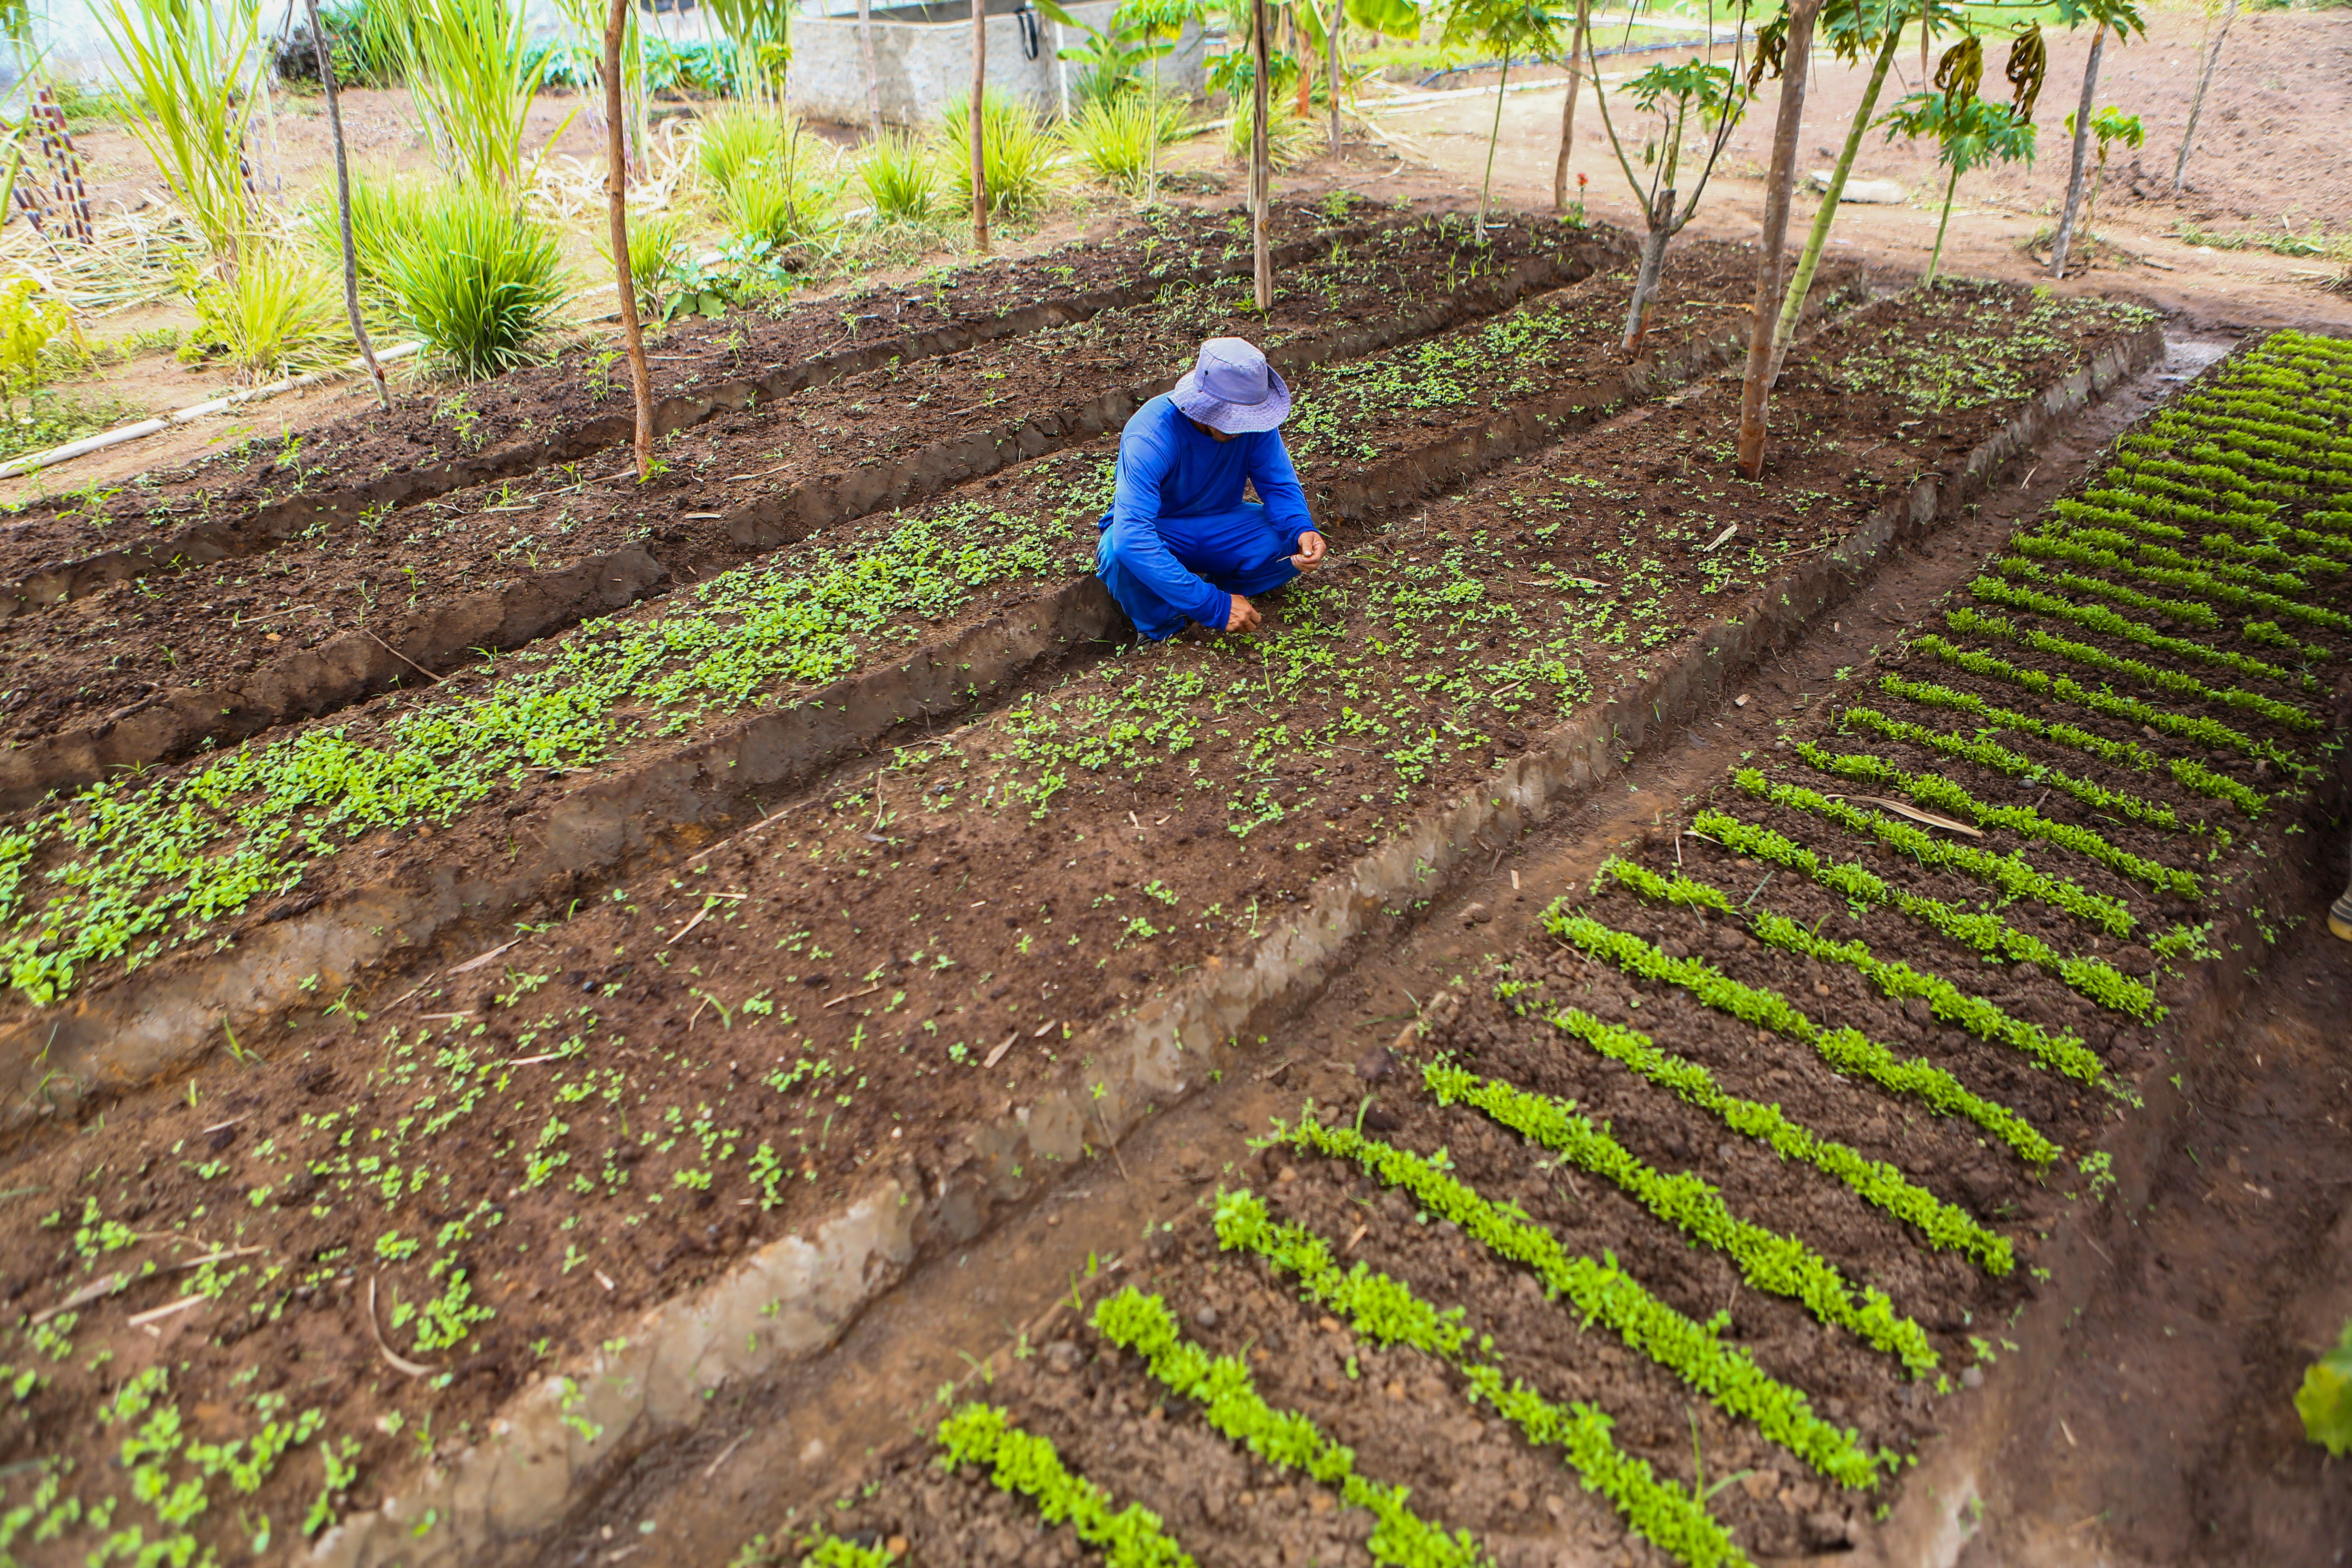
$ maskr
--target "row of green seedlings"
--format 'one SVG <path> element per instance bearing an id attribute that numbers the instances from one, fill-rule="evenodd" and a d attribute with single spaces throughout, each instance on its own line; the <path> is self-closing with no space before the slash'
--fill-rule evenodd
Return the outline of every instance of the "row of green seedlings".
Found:
<path id="1" fill-rule="evenodd" d="M 2010 644 L 2102 679 L 2099 688 L 1933 635 L 1914 639 L 1912 647 L 1958 670 L 2228 755 L 2273 763 L 2293 779 L 2309 772 L 2305 758 L 2212 715 L 2177 712 L 2105 685 L 2116 680 L 2275 727 L 2302 741 L 2323 734 L 2328 721 L 2307 700 L 2319 684 L 2309 665 L 2334 657 L 2310 632 L 2352 633 L 2352 616 L 2313 597 L 2339 595 L 2352 558 L 2352 512 L 2340 500 L 2352 487 L 2352 360 L 2336 342 L 2284 331 L 2227 363 L 2203 385 L 2121 444 L 2108 468 L 2080 499 L 2058 502 L 2045 525 L 2014 538 L 1996 571 L 1971 585 L 1976 603 L 1947 613 L 1949 630 L 1983 642 Z M 2101 742 L 2069 723 L 2018 723 L 2021 717 L 1927 682 L 1884 683 L 1899 699 L 1958 712 L 2127 766 L 2149 768 L 2156 759 L 2132 742 Z M 2182 785 L 2256 816 L 2266 797 L 2191 758 L 2166 763 Z M 2287 654 L 2286 663 L 2216 646 L 2120 616 L 2116 604 L 2205 633 L 2225 630 L 2223 615 L 2249 612 L 2237 628 L 2249 642 Z M 2018 611 L 2164 657 L 2160 665 L 2020 621 Z M 2113 811 L 2121 802 L 2092 798 L 2087 804 Z"/>
<path id="2" fill-rule="evenodd" d="M 265 1393 L 249 1401 L 263 1420 L 252 1436 L 218 1443 L 195 1439 L 170 1394 L 168 1367 L 154 1364 L 129 1377 L 96 1411 L 100 1426 L 121 1436 L 112 1458 L 128 1482 L 128 1499 L 111 1494 L 89 1501 L 64 1488 L 68 1468 L 45 1458 L 14 1468 L 37 1475 L 26 1500 L 0 1512 L 0 1563 L 14 1563 L 13 1551 L 48 1545 L 79 1531 L 95 1539 L 87 1562 L 181 1565 L 214 1558 L 190 1528 L 214 1508 L 214 1484 L 226 1481 L 227 1500 L 236 1505 L 238 1539 L 257 1558 L 267 1556 L 278 1531 L 275 1520 L 246 1504 L 270 1481 L 288 1455 L 316 1443 L 323 1471 L 321 1485 L 299 1526 L 304 1536 L 314 1536 L 336 1523 L 342 1497 L 357 1479 L 357 1438 L 320 1440 L 328 1417 L 318 1408 L 289 1415 L 284 1394 Z M 21 1400 L 31 1375 L 8 1368 Z M 152 1526 L 123 1517 L 134 1508 L 152 1515 Z"/>
<path id="3" fill-rule="evenodd" d="M 636 740 L 674 738 L 715 718 L 794 701 L 810 688 L 847 674 L 968 606 L 985 589 L 1085 569 L 1068 544 L 1109 501 L 1108 467 L 1076 458 L 1051 468 L 1022 516 L 974 500 L 948 503 L 835 543 L 798 548 L 770 563 L 723 573 L 657 615 L 592 621 L 553 647 L 487 669 L 488 690 L 408 707 L 373 735 L 353 735 L 347 721 L 246 747 L 173 775 L 95 784 L 0 832 L 0 963 L 11 989 L 38 1006 L 66 996 L 91 966 L 120 962 L 128 971 L 207 936 L 257 901 L 291 893 L 312 866 L 373 831 L 446 825 L 500 789 L 520 787 L 537 771 L 593 769 Z"/>

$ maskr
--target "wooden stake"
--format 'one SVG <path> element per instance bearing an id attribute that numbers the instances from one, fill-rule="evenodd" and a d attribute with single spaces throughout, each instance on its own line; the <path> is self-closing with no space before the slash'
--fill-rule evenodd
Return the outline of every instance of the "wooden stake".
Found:
<path id="1" fill-rule="evenodd" d="M 340 113 L 338 90 L 331 51 L 322 28 L 317 0 L 305 0 L 327 110 L 335 158 L 338 207 L 347 311 L 360 353 L 382 407 L 388 412 L 392 406 L 385 378 L 378 363 L 360 308 L 345 138 Z"/>
<path id="2" fill-rule="evenodd" d="M 1256 309 L 1262 313 L 1270 310 L 1273 300 L 1273 284 L 1268 232 L 1271 189 L 1268 123 L 1270 103 L 1269 22 L 1266 0 L 1252 0 L 1253 113 L 1250 178 L 1253 210 L 1253 244 Z"/>
<path id="3" fill-rule="evenodd" d="M 984 254 L 990 250 L 984 153 L 985 0 L 972 0 L 972 76 L 970 119 L 971 162 L 973 201 L 972 224 L 976 247 Z"/>
<path id="4" fill-rule="evenodd" d="M 626 132 L 623 113 L 621 52 L 629 0 L 611 0 L 604 41 L 604 76 L 608 139 L 607 189 L 610 238 L 619 297 L 619 310 L 631 375 L 635 406 L 635 454 L 640 481 L 651 476 L 653 420 L 649 370 L 635 299 L 628 250 L 625 198 L 627 185 Z"/>

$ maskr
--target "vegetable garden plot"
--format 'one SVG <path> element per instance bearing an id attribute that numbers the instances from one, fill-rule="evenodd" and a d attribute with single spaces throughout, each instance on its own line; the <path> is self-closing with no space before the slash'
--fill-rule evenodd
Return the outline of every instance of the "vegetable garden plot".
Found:
<path id="1" fill-rule="evenodd" d="M 725 416 L 664 438 L 661 472 L 641 486 L 621 458 L 560 465 L 526 481 L 474 487 L 354 526 L 319 528 L 270 552 L 118 584 L 102 594 L 18 616 L 0 629 L 0 643 L 23 682 L 8 695 L 19 753 L 0 763 L 0 797 L 26 803 L 46 792 L 322 711 L 468 658 L 473 648 L 513 647 L 672 584 L 700 580 L 754 553 L 1115 427 L 1133 406 L 1176 378 L 1203 337 L 1240 331 L 1262 341 L 1292 374 L 1501 310 L 1521 292 L 1583 275 L 1617 243 L 1610 235 L 1548 222 L 1516 226 L 1481 247 L 1459 223 L 1425 219 L 1329 247 L 1292 270 L 1271 314 L 1250 309 L 1247 279 L 1164 288 L 1156 299 L 1006 342 L 865 371 L 773 405 Z"/>
<path id="2" fill-rule="evenodd" d="M 29 1157 L 18 1184 L 90 1192 L 100 1210 L 73 1222 L 92 1256 L 140 1290 L 190 1259 L 202 1299 L 165 1323 L 172 1406 L 205 1405 L 246 1366 L 272 1368 L 289 1399 L 338 1413 L 334 1509 L 394 1486 L 411 1451 L 375 1413 L 430 1411 L 436 1434 L 465 1433 L 529 1377 L 609 1335 L 609 1319 L 684 1287 L 883 1167 L 937 1178 L 949 1160 L 940 1140 L 1005 1093 L 1086 1072 L 1076 1000 L 1135 987 L 1130 970 L 1241 953 L 1320 862 L 1298 851 L 1263 852 L 1252 799 L 1192 790 L 1205 835 L 1186 852 L 1128 841 L 1129 806 L 1083 784 L 1001 815 L 979 811 L 988 789 L 941 800 L 912 752 L 883 763 L 879 789 L 855 770 L 784 820 L 658 873 L 547 910 L 570 921 L 414 995 L 320 996 L 221 1105 L 139 1095 L 66 1149 Z M 1549 454 L 1510 484 L 1486 484 L 1363 553 L 1360 584 L 1332 577 L 1284 618 L 1284 642 L 1377 602 L 1396 653 L 1388 670 L 1359 670 L 1363 702 L 1431 698 L 1412 682 L 1458 652 L 1444 594 L 1494 553 L 1489 516 L 1555 474 L 1561 497 L 1593 493 L 1570 479 L 1628 460 L 1678 472 L 1675 451 L 1710 439 L 1720 389 Z M 63 1417 L 111 1384 L 84 1361 L 138 1299 L 100 1296 L 75 1306 L 84 1344 L 52 1363 L 23 1408 L 36 1447 L 111 1442 Z M 1847 397 L 1820 397 L 1813 456 L 1791 455 L 1786 484 L 1825 537 L 1875 500 L 1864 483 L 1833 504 L 1827 484 L 1846 484 Z M 1376 814 L 1393 819 L 1476 776 L 1489 752 L 1454 753 L 1414 782 L 1390 758 Z M 1568 515 L 1539 547 L 1597 563 L 1601 542 L 1622 539 L 1633 498 Z M 972 864 L 996 879 L 1037 877 L 1037 910 L 974 909 L 954 884 Z M 1152 650 L 1152 673 L 1194 659 L 1204 681 L 1257 650 L 1224 641 Z M 13 1277 L 48 1277 L 62 1234 L 33 1228 L 6 1268 Z M 406 851 L 492 869 L 471 827 Z M 1029 469 L 1035 494 L 1102 482 L 1064 458 Z M 1716 531 L 1696 514 L 1650 536 L 1666 548 L 1696 548 Z M 1581 689 L 1533 686 L 1517 721 L 1531 727 Z M 1042 784 L 1032 757 L 978 755 L 1001 783 Z M 905 604 L 959 613 L 974 583 L 934 571 L 940 596 Z M 1038 521 L 1037 572 L 1058 569 L 1069 533 Z M 392 1352 L 429 1371 L 375 1383 L 379 1330 Z M 1552 614 L 1552 600 L 1509 588 L 1495 614 Z M 2074 322 L 2084 352 L 2120 323 L 2089 310 Z M 1168 924 L 1168 892 L 1197 923 L 1147 939 L 1133 923 Z M 954 742 L 1010 742 L 1012 710 Z M 1789 372 L 1794 406 L 1811 410 L 1811 356 Z M 1629 559 L 1603 564 L 1632 585 L 1668 563 Z M 1031 957 L 1042 994 L 1012 992 L 1013 967 Z M 286 1519 L 297 1478 L 254 1501 Z M 1421 540 L 1462 556 L 1421 574 Z M 843 644 L 809 638 L 792 650 L 821 659 Z M 1223 767 L 1247 750 L 1201 746 Z M 1349 853 L 1336 815 L 1326 854 Z M 926 508 L 923 527 L 947 527 L 947 508 Z M 1273 680 L 1273 643 L 1250 676 Z M 991 523 L 990 549 L 1017 543 Z"/>
<path id="3" fill-rule="evenodd" d="M 29 503 L 0 528 L 0 616 L 59 595 L 77 596 L 116 580 L 168 570 L 175 556 L 198 561 L 268 550 L 310 529 L 629 443 L 627 394 L 599 395 L 599 383 L 625 384 L 612 351 L 583 348 L 468 389 L 412 397 L 387 416 L 371 408 L 289 442 L 256 439 L 231 452 L 107 489 L 73 491 Z M 913 362 L 1149 300 L 1168 284 L 1194 285 L 1249 271 L 1249 236 L 1234 216 L 1169 207 L 1108 235 L 1089 237 L 1039 257 L 938 267 L 912 284 L 876 286 L 761 314 L 742 311 L 716 323 L 688 319 L 658 337 L 655 364 L 657 422 L 667 431 L 894 360 Z M 1337 239 L 1352 243 L 1389 226 L 1391 216 L 1288 203 L 1271 215 L 1279 265 L 1306 260 Z"/>
<path id="4" fill-rule="evenodd" d="M 216 1107 L 211 1087 L 184 1104 L 176 1096 L 135 1096 L 89 1133 L 111 1152 L 99 1162 L 110 1169 L 147 1167 L 132 1186 L 100 1195 L 101 1215 L 72 1227 L 105 1268 L 89 1277 L 125 1291 L 163 1289 L 179 1263 L 201 1288 L 182 1313 L 164 1321 L 171 1372 L 147 1390 L 162 1411 L 218 1406 L 223 1397 L 242 1421 L 236 1378 L 248 1365 L 275 1386 L 252 1391 L 341 1410 L 332 1469 L 335 1494 L 388 1490 L 412 1454 L 397 1433 L 371 1425 L 385 1410 L 404 1408 L 421 1430 L 463 1438 L 537 1373 L 609 1337 L 614 1314 L 683 1290 L 878 1167 L 936 1162 L 940 1152 L 933 1123 L 887 1139 L 880 1097 L 909 1088 L 919 1098 L 944 1090 L 945 1103 L 967 1104 L 969 1085 L 941 1079 L 888 1082 L 868 1070 L 880 1047 L 876 1013 L 904 1018 L 887 994 L 861 995 L 847 976 L 810 985 L 836 963 L 823 943 L 772 944 L 764 966 L 783 963 L 794 980 L 761 994 L 689 996 L 677 1028 L 626 1038 L 592 1015 L 642 1004 L 670 972 L 656 955 L 636 986 L 529 968 L 549 948 L 535 941 L 406 997 L 407 981 L 378 992 L 392 1006 L 378 1010 L 398 1039 L 356 1033 L 373 1004 L 346 993 L 223 1089 L 236 1103 Z M 880 591 L 886 626 L 923 637 L 935 633 L 922 610 L 968 622 L 1002 599 L 1074 569 L 1069 551 L 1099 505 L 1099 455 L 1035 464 L 1008 483 L 1022 525 L 976 502 L 941 503 L 898 521 L 877 541 L 853 542 L 829 587 L 823 570 L 796 579 L 826 613 L 814 622 L 793 622 L 759 677 L 716 642 L 678 711 L 690 724 L 705 701 L 721 705 L 729 671 L 746 693 L 850 667 L 878 639 L 826 623 L 837 602 L 828 595 Z M 704 1041 L 749 1039 L 753 1031 L 840 1023 L 845 1043 L 785 1060 L 740 1052 L 724 1059 L 704 1056 Z M 700 934 L 739 932 L 719 913 L 655 952 L 677 962 L 678 979 L 698 986 L 726 965 L 701 953 Z M 734 611 L 785 598 L 770 574 L 744 574 L 704 599 L 719 609 L 705 637 L 736 624 Z M 615 1236 L 664 1240 L 623 1262 L 583 1227 L 623 1187 L 646 1196 L 629 1212 L 610 1208 Z M 481 864 L 472 821 L 426 835 L 404 852 L 445 863 Z M 121 1329 L 121 1313 L 144 1299 L 102 1291 L 71 1309 L 84 1341 Z M 227 1521 L 226 1490 L 211 1505 L 204 1476 L 171 1521 L 213 1541 Z M 310 1516 L 309 1478 L 278 1479 L 264 1471 L 253 1508 Z M 379 1327 L 394 1354 L 428 1371 L 373 1384 Z M 487 773 L 486 724 L 452 725 L 456 753 Z M 50 1230 L 29 1228 L 26 1265 L 34 1273 L 49 1268 Z M 1585 364 L 1581 337 L 1548 335 L 1563 367 Z M 266 1176 L 223 1207 L 224 1184 L 248 1163 Z M 971 975 L 929 963 L 929 985 L 955 995 Z M 1598 342 L 1610 330 L 1581 297 L 1564 301 Z M 529 1136 L 513 1144 L 483 1119 L 525 1115 Z M 735 868 L 715 854 L 677 868 L 680 879 Z M 648 615 L 654 650 L 693 650 L 694 637 L 675 640 Z M 608 662 L 597 649 L 551 688 L 579 695 L 572 676 Z M 676 896 L 661 878 L 622 888 L 638 900 Z M 477 1008 L 455 988 L 486 979 L 497 989 Z M 231 1241 L 214 1247 L 206 1215 L 226 1213 Z M 574 1127 L 607 1140 L 593 1152 L 573 1148 Z M 501 791 L 499 810 L 478 815 L 511 826 L 503 814 L 524 792 Z M 67 1430 L 68 1442 L 86 1436 L 110 1453 L 112 1433 Z M 749 1171 L 760 1194 L 747 1201 L 730 1189 Z M 85 1142 L 33 1160 L 79 1157 L 99 1146 Z M 666 1162 L 697 1150 L 703 1164 L 673 1171 Z M 803 550 L 802 572 L 827 563 L 824 550 Z M 268 1293 L 261 1311 L 243 1311 L 248 1289 Z M 1396 437 L 1408 463 L 1414 450 L 1406 426 Z M 1688 315 L 1695 336 L 1707 331 L 1707 314 Z M 1055 497 L 1073 510 L 1039 519 Z M 1737 278 L 1701 278 L 1739 292 Z M 502 700 L 520 712 L 530 705 L 511 694 Z M 1318 395 L 1312 379 L 1301 381 L 1306 401 Z"/>
<path id="5" fill-rule="evenodd" d="M 2317 769 L 2342 778 L 2332 735 L 2177 687 L 2147 710 L 2092 711 L 2066 772 L 2110 796 L 1969 824 L 1939 791 L 1936 826 L 1873 800 L 1860 823 L 1761 788 L 1811 786 L 1808 748 L 1848 745 L 1863 696 L 1826 703 L 1696 811 L 1553 905 L 1539 941 L 1433 1005 L 1396 1075 L 1361 1105 L 1307 1107 L 1226 1178 L 1213 1210 L 1151 1237 L 1135 1286 L 1097 1282 L 1053 1325 L 1003 1352 L 936 1414 L 950 1422 L 881 1459 L 867 1486 L 820 1517 L 772 1521 L 749 1559 L 1013 1563 L 1051 1523 L 962 1472 L 958 1405 L 985 1400 L 998 1426 L 1037 1433 L 1071 1474 L 1115 1476 L 1160 1535 L 1201 1563 L 1264 1562 L 1271 1540 L 1353 1562 L 1496 1561 L 1612 1544 L 1591 1522 L 1601 1500 L 1648 1549 L 1690 1563 L 1736 1563 L 1857 1542 L 1900 1490 L 1905 1465 L 2037 1296 L 2042 1247 L 2070 1206 L 2107 1202 L 2115 1183 L 2102 1131 L 2137 1113 L 2134 1082 L 2163 1060 L 2148 1046 L 2213 973 L 2153 930 L 2186 892 L 2117 891 L 2112 909 L 2056 892 L 2109 858 L 2093 839 L 2147 828 L 2120 797 L 2161 801 L 2179 820 L 2145 842 L 2147 868 L 2198 876 L 2199 945 L 2262 942 L 2268 915 L 2229 892 L 2286 857 Z M 2199 538 L 2199 556 L 2352 541 L 2352 345 L 2283 333 L 2223 365 L 2121 448 L 2089 490 L 2128 517 L 2173 463 L 2207 468 L 2201 510 L 2259 519 Z M 2228 747 L 2271 787 L 2233 830 L 2188 813 L 2215 782 L 2169 768 Z M 2323 627 L 2323 656 L 2285 681 L 2340 727 L 2347 639 Z M 2012 668 L 2044 692 L 2104 650 L 2049 640 Z M 1969 731 L 1984 743 L 2038 744 L 2058 721 L 2056 701 Z M 2294 476 L 2249 439 L 2250 419 L 2299 431 Z M 1931 898 L 1962 864 L 1994 882 L 2028 870 L 2046 882 Z M 2332 573 L 2281 597 L 2316 612 L 2352 601 Z M 1898 682 L 1937 662 L 1934 631 L 1888 663 Z M 2079 538 L 2074 502 L 2011 541 Z M 1369 1501 L 1405 1487 L 1414 1544 Z M 1946 764 L 1949 784 L 1976 795 L 1988 756 Z M 1549 1465 L 1555 1505 L 1522 1474 Z M 2210 660 L 2169 648 L 2167 672 Z M 2084 581 L 2133 580 L 2105 562 Z"/>

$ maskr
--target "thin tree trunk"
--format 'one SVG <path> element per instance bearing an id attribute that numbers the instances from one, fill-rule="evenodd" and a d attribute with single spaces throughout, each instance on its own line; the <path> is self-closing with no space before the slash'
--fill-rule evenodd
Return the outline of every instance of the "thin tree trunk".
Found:
<path id="1" fill-rule="evenodd" d="M 1274 299 L 1268 230 L 1271 186 L 1268 121 L 1270 104 L 1269 23 L 1266 0 L 1253 0 L 1252 49 L 1253 53 L 1253 119 L 1251 152 L 1252 227 L 1256 309 L 1262 313 L 1270 310 Z"/>
<path id="2" fill-rule="evenodd" d="M 973 199 L 972 222 L 976 247 L 984 254 L 990 249 L 984 153 L 985 0 L 972 0 L 972 76 L 970 117 L 970 150 Z"/>
<path id="3" fill-rule="evenodd" d="M 1738 468 L 1751 480 L 1760 478 L 1769 426 L 1771 352 L 1785 259 L 1787 232 L 1793 195 L 1802 114 L 1807 93 L 1811 38 L 1822 0 L 1798 0 L 1790 10 L 1765 212 L 1749 347 L 1743 386 L 1738 455 Z"/>
<path id="4" fill-rule="evenodd" d="M 1288 6 L 1288 50 L 1299 62 L 1298 80 L 1296 107 L 1297 115 L 1303 122 L 1311 116 L 1311 96 L 1312 72 L 1307 68 L 1303 28 L 1299 24 L 1297 4 Z"/>
<path id="5" fill-rule="evenodd" d="M 352 230 L 346 146 L 340 113 L 338 89 L 330 48 L 326 41 L 316 0 L 306 0 L 308 20 L 314 42 L 335 156 L 337 195 L 346 307 L 359 352 L 382 407 L 388 412 L 392 406 L 385 378 L 377 361 L 362 315 L 357 285 L 356 252 Z"/>
<path id="6" fill-rule="evenodd" d="M 1874 112 L 1900 39 L 1899 21 L 1890 16 L 1887 30 L 1826 191 L 1780 305 L 1766 375 L 1767 384 L 1777 380 L 1832 226 L 1843 190 Z"/>
<path id="7" fill-rule="evenodd" d="M 1925 281 L 1927 285 L 1933 285 L 1938 274 L 1940 258 L 1955 198 L 1959 169 L 1956 162 L 1948 184 L 1948 188 Z"/>
<path id="8" fill-rule="evenodd" d="M 1336 162 L 1341 155 L 1340 100 L 1341 92 L 1341 33 L 1345 19 L 1343 0 L 1328 0 L 1331 14 L 1327 19 L 1327 31 L 1328 132 L 1331 156 Z"/>
<path id="9" fill-rule="evenodd" d="M 1486 243 L 1492 170 L 1499 137 L 1499 127 L 1506 93 L 1511 53 L 1507 47 L 1503 56 L 1495 112 L 1490 126 L 1490 141 L 1482 182 L 1477 219 L 1477 237 L 1480 244 Z"/>
<path id="10" fill-rule="evenodd" d="M 2207 50 L 2192 96 L 2171 182 L 2172 192 L 2177 195 L 2184 189 L 2185 169 L 2189 157 L 2201 105 L 2229 30 L 2238 11 L 2238 0 L 2227 0 L 2220 28 Z"/>
<path id="11" fill-rule="evenodd" d="M 1660 192 L 1655 209 L 1650 215 L 1622 350 L 1628 362 L 1638 358 L 1646 334 L 1647 316 L 1662 274 L 1663 259 L 1675 231 L 1674 216 L 1675 192 L 1670 185 Z"/>
<path id="12" fill-rule="evenodd" d="M 629 366 L 635 409 L 634 447 L 640 481 L 651 476 L 653 416 L 649 373 L 630 264 L 625 199 L 627 185 L 626 135 L 622 100 L 621 48 L 629 0 L 611 0 L 604 42 L 604 91 L 608 134 L 607 193 L 610 237 L 619 298 L 620 317 Z"/>
<path id="13" fill-rule="evenodd" d="M 1556 162 L 1554 182 L 1554 213 L 1566 213 L 1576 107 L 1580 92 L 1591 0 L 1577 0 L 1567 95 L 1564 101 L 1559 146 Z"/>
<path id="14" fill-rule="evenodd" d="M 2076 213 L 2084 193 L 2096 86 L 2104 47 L 2105 29 L 2102 26 L 2095 35 L 2085 70 L 2075 123 L 2066 197 L 2053 246 L 2053 277 L 2063 279 L 2075 228 Z"/>
<path id="15" fill-rule="evenodd" d="M 858 28 L 868 106 L 870 132 L 874 137 L 879 138 L 883 128 L 877 73 L 875 55 L 870 0 L 857 0 Z"/>

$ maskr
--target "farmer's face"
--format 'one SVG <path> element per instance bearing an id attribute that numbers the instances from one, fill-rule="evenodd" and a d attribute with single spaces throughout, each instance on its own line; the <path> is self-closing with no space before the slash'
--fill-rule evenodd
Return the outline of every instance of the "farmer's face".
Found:
<path id="1" fill-rule="evenodd" d="M 1191 421 L 1195 428 L 1219 443 L 1225 443 L 1234 438 L 1233 434 L 1221 431 L 1193 417 Z"/>

